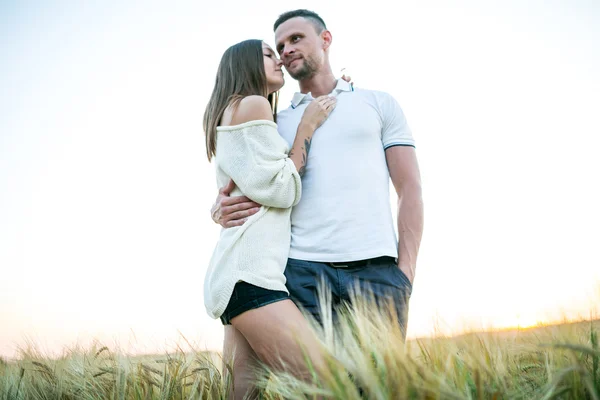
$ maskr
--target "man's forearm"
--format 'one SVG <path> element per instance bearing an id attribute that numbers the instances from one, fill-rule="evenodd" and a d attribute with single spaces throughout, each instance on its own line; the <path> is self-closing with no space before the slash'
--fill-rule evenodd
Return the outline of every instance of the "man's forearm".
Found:
<path id="1" fill-rule="evenodd" d="M 409 187 L 403 187 L 401 195 L 398 200 L 398 215 L 397 219 L 399 240 L 398 247 L 398 266 L 410 269 L 413 279 L 423 230 L 424 218 L 423 204 L 420 185 L 416 184 L 414 185 L 406 185 Z"/>

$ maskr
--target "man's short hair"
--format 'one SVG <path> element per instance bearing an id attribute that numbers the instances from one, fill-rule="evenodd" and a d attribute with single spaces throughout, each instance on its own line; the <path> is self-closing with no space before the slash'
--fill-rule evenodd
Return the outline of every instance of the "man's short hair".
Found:
<path id="1" fill-rule="evenodd" d="M 290 19 L 298 17 L 302 17 L 308 20 L 315 28 L 315 29 L 319 35 L 322 31 L 327 29 L 326 25 L 323 19 L 316 13 L 312 11 L 304 9 L 300 9 L 296 10 L 290 11 L 284 13 L 279 16 L 274 25 L 274 31 L 283 23 Z"/>

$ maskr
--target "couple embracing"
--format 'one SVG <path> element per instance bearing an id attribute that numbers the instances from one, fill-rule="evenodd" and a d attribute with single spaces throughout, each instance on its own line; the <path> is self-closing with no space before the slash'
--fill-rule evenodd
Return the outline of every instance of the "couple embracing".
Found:
<path id="1" fill-rule="evenodd" d="M 286 366 L 299 375 L 308 374 L 304 361 L 307 355 L 318 371 L 324 366 L 320 347 L 300 309 L 321 320 L 317 287 L 324 281 L 332 296 L 334 319 L 337 305 L 351 303 L 351 291 L 356 287 L 373 296 L 378 304 L 393 303 L 398 315 L 399 329 L 405 336 L 409 302 L 423 226 L 423 210 L 420 179 L 413 138 L 402 109 L 391 95 L 384 92 L 355 88 L 346 79 L 335 79 L 328 59 L 333 37 L 320 15 L 306 9 L 283 13 L 274 24 L 276 49 L 259 40 L 246 40 L 225 50 L 218 69 L 215 86 L 203 117 L 208 160 L 214 160 L 220 191 L 212 211 L 213 220 L 223 226 L 206 275 L 204 291 L 206 309 L 213 318 L 220 318 L 225 327 L 224 362 L 232 362 L 234 374 L 234 397 L 241 398 L 252 393 L 253 363 L 258 360 L 275 368 Z M 301 87 L 286 110 L 277 112 L 278 92 L 284 83 L 283 66 Z M 397 239 L 389 201 L 389 178 L 398 194 Z"/>

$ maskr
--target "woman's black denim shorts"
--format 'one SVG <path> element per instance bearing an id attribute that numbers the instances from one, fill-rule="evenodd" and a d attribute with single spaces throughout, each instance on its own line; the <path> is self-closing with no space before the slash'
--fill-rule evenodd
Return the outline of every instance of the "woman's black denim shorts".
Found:
<path id="1" fill-rule="evenodd" d="M 284 291 L 277 291 L 266 289 L 241 281 L 235 284 L 235 286 L 229 302 L 225 310 L 220 318 L 223 324 L 227 325 L 231 324 L 231 319 L 247 311 L 286 299 L 290 299 L 290 296 Z"/>

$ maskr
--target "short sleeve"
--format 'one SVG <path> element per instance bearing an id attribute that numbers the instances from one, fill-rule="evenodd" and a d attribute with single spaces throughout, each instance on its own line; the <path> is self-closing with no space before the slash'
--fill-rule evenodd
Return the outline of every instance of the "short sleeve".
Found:
<path id="1" fill-rule="evenodd" d="M 394 146 L 408 146 L 415 147 L 415 142 L 403 111 L 397 101 L 390 95 L 379 91 L 381 98 L 379 102 L 380 109 L 382 120 L 382 131 L 381 136 L 384 149 L 387 149 Z"/>

